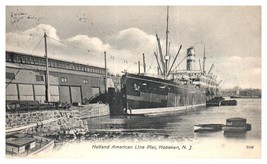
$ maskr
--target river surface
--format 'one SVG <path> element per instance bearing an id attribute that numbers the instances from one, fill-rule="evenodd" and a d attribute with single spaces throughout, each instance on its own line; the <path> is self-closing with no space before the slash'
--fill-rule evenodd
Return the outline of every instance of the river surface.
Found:
<path id="1" fill-rule="evenodd" d="M 249 139 L 261 139 L 261 99 L 237 99 L 239 105 L 235 106 L 205 107 L 200 107 L 194 110 L 187 109 L 189 110 L 183 113 L 179 112 L 168 114 L 163 114 L 143 116 L 112 117 L 104 117 L 92 118 L 87 120 L 88 124 L 88 131 L 108 131 L 131 132 L 140 133 L 144 134 L 148 134 L 163 135 L 173 137 L 184 137 L 197 138 L 201 137 L 224 138 L 236 138 L 240 139 L 244 138 Z M 252 125 L 252 129 L 248 132 L 243 134 L 235 135 L 222 135 L 222 132 L 210 133 L 193 133 L 193 126 L 199 124 L 225 124 L 227 118 L 231 118 L 233 117 L 239 117 L 246 118 L 248 123 Z"/>
<path id="2" fill-rule="evenodd" d="M 83 121 L 87 125 L 88 131 L 93 133 L 93 139 L 92 137 L 67 141 L 59 148 L 51 154 L 46 154 L 41 157 L 48 158 L 71 158 L 110 159 L 125 158 L 129 159 L 142 158 L 151 158 L 155 159 L 160 158 L 166 158 L 170 159 L 181 158 L 261 158 L 261 99 L 236 99 L 238 104 L 235 106 L 203 107 L 193 110 L 190 109 L 183 113 L 179 112 L 174 113 L 144 116 L 134 116 L 100 117 L 87 119 Z M 252 129 L 244 133 L 240 133 L 226 134 L 222 131 L 201 133 L 194 133 L 193 129 L 194 125 L 201 124 L 225 124 L 227 118 L 232 118 L 234 117 L 241 117 L 247 119 L 247 123 L 251 124 Z M 161 149 L 165 147 L 167 149 Z"/>

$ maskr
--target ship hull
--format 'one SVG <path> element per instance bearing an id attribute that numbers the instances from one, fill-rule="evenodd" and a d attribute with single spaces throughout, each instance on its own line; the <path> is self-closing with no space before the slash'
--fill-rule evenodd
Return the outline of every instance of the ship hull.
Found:
<path id="1" fill-rule="evenodd" d="M 171 80 L 167 80 L 159 78 L 152 77 L 140 75 L 130 74 L 126 74 L 121 78 L 123 107 L 127 113 L 134 114 L 142 114 L 167 112 L 184 110 L 187 109 L 206 105 L 206 101 L 211 98 L 211 96 L 207 96 L 205 88 L 196 87 L 195 85 L 187 83 L 178 83 Z"/>
<path id="2" fill-rule="evenodd" d="M 183 112 L 189 110 L 196 109 L 201 106 L 205 106 L 207 104 L 203 103 L 205 104 L 190 105 L 186 106 L 169 107 L 152 108 L 146 108 L 132 109 L 128 109 L 127 112 L 129 114 L 137 115 L 140 114 L 146 115 L 163 114 L 175 112 Z"/>

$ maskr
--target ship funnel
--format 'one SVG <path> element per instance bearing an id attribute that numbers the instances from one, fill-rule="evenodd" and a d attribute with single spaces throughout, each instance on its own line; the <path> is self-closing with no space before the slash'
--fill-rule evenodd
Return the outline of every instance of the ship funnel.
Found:
<path id="1" fill-rule="evenodd" d="M 186 68 L 188 71 L 195 70 L 195 51 L 194 47 L 191 47 L 187 49 L 187 66 L 186 67 L 188 68 Z"/>

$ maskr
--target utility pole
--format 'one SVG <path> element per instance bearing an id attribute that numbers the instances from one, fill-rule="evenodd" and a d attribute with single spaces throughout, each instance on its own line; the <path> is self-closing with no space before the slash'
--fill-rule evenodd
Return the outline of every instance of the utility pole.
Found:
<path id="1" fill-rule="evenodd" d="M 106 103 L 108 101 L 108 97 L 107 93 L 108 95 L 107 88 L 107 66 L 106 55 L 106 51 L 104 51 L 104 56 L 105 70 L 105 74 L 104 83 L 105 91 L 106 99 Z"/>
<path id="2" fill-rule="evenodd" d="M 46 38 L 47 36 L 45 31 L 44 36 L 45 52 L 46 61 L 46 65 L 45 80 L 46 80 L 45 83 L 46 81 L 45 86 L 45 98 L 46 102 L 49 102 L 50 100 L 49 83 L 49 73 L 48 62 L 47 47 L 47 42 Z"/>

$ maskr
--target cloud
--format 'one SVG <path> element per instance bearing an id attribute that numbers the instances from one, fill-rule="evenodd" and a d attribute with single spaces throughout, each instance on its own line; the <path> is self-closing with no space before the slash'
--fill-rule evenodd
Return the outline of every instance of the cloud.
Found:
<path id="1" fill-rule="evenodd" d="M 129 28 L 119 32 L 116 36 L 116 42 L 117 48 L 122 49 L 139 50 L 137 49 L 143 48 L 145 46 L 153 46 L 153 44 L 155 40 L 155 36 L 149 35 L 139 29 L 135 28 Z"/>
<path id="2" fill-rule="evenodd" d="M 107 54 L 107 63 L 109 71 L 115 74 L 120 73 L 124 70 L 134 73 L 138 72 L 138 61 L 141 61 L 141 71 L 143 66 L 142 58 L 142 54 L 145 54 L 147 69 L 150 74 L 155 74 L 157 64 L 153 53 L 157 50 L 156 37 L 137 28 L 128 28 L 120 31 L 112 35 L 101 38 L 84 35 L 79 34 L 68 38 L 60 38 L 57 33 L 57 30 L 52 26 L 48 24 L 41 24 L 24 31 L 20 31 L 10 32 L 6 34 L 6 50 L 20 52 L 40 56 L 44 56 L 44 44 L 43 40 L 44 32 L 46 32 L 48 36 L 47 40 L 48 52 L 49 57 L 62 60 L 97 66 L 104 67 L 104 50 Z M 240 55 L 237 51 L 220 51 L 221 54 L 214 57 L 207 55 L 206 72 L 212 63 L 216 65 L 213 71 L 218 77 L 217 80 L 223 80 L 221 87 L 228 88 L 238 85 L 244 88 L 247 87 L 261 87 L 261 60 L 260 56 L 247 55 L 245 56 Z M 178 57 L 177 62 L 174 66 L 181 62 L 185 55 L 187 47 L 183 47 Z M 199 66 L 198 59 L 200 59 L 202 64 L 202 47 L 200 46 L 196 49 L 198 53 L 198 58 L 196 61 L 196 67 L 198 70 Z M 178 44 L 172 43 L 171 54 L 174 56 L 177 52 L 178 48 Z M 211 54 L 216 54 L 216 49 L 206 49 L 206 51 Z M 183 60 L 182 64 L 177 69 L 185 69 L 186 60 Z M 164 53 L 165 45 L 165 40 L 161 40 L 162 47 Z M 228 53 L 227 55 L 223 55 L 223 53 Z"/>
<path id="3" fill-rule="evenodd" d="M 103 41 L 98 38 L 94 37 L 90 38 L 89 36 L 85 35 L 76 35 L 76 36 L 66 39 L 69 45 L 70 44 L 74 46 L 83 47 L 81 48 L 87 49 L 92 52 L 99 52 L 101 51 L 110 49 L 110 46 L 108 44 L 104 44 Z"/>
<path id="4" fill-rule="evenodd" d="M 62 60 L 70 61 L 74 61 L 79 63 L 88 64 L 96 66 L 104 67 L 104 51 L 108 52 L 107 53 L 107 59 L 110 71 L 115 73 L 119 73 L 124 70 L 136 72 L 138 71 L 137 61 L 142 59 L 142 53 L 146 53 L 151 52 L 150 56 L 151 57 L 147 56 L 147 62 L 150 63 L 153 61 L 153 51 L 150 47 L 154 47 L 153 42 L 153 36 L 149 35 L 142 31 L 136 28 L 132 28 L 123 30 L 117 33 L 114 37 L 110 38 L 109 43 L 104 43 L 104 41 L 99 38 L 95 37 L 91 37 L 86 35 L 77 35 L 69 38 L 63 39 L 59 38 L 57 34 L 57 30 L 50 25 L 46 24 L 41 24 L 32 28 L 22 31 L 10 32 L 6 34 L 6 50 L 20 52 L 40 56 L 44 56 L 44 43 L 43 38 L 45 31 L 47 35 L 47 41 L 48 53 L 49 57 Z"/>
<path id="5" fill-rule="evenodd" d="M 16 51 L 21 52 L 33 54 L 35 51 L 41 43 L 45 31 L 47 35 L 54 39 L 59 40 L 56 29 L 50 25 L 44 24 L 40 24 L 32 28 L 22 31 L 10 32 L 6 34 L 6 49 L 12 51 Z M 52 43 L 55 45 L 56 45 L 56 43 Z"/>

